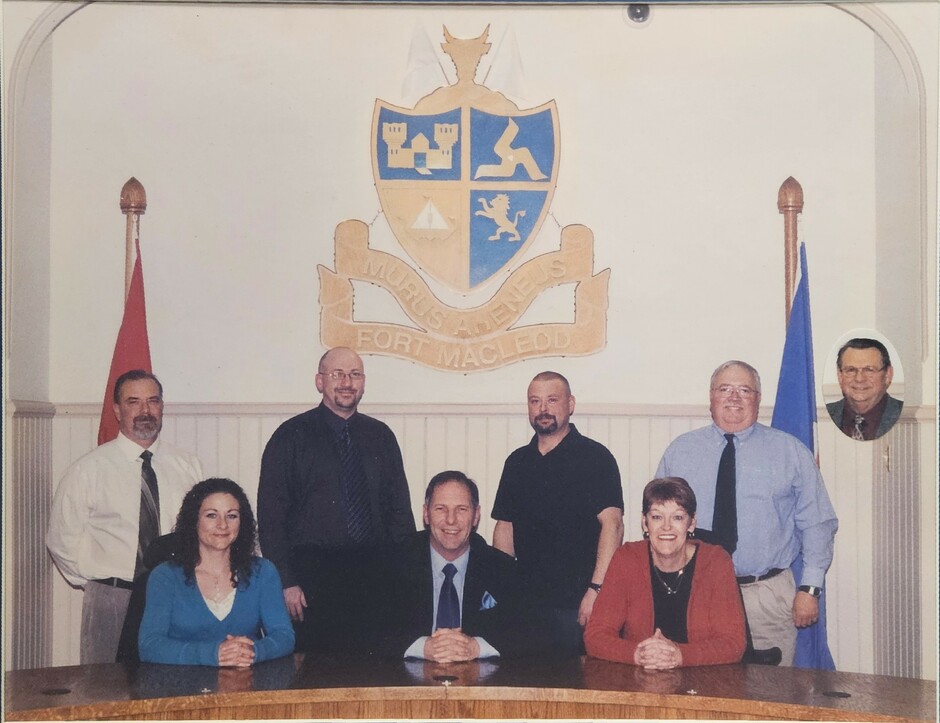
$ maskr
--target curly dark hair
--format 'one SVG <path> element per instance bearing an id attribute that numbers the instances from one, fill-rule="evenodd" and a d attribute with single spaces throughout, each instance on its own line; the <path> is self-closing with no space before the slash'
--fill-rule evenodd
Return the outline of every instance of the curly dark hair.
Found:
<path id="1" fill-rule="evenodd" d="M 230 548 L 231 583 L 247 586 L 252 571 L 253 557 L 256 545 L 256 521 L 249 501 L 243 489 L 231 479 L 223 478 L 209 478 L 194 485 L 185 496 L 178 514 L 174 530 L 176 534 L 176 554 L 173 560 L 182 567 L 187 581 L 191 584 L 195 582 L 195 568 L 200 561 L 198 533 L 197 532 L 201 505 L 208 496 L 217 493 L 225 493 L 235 498 L 239 505 L 240 525 L 238 534 Z"/>

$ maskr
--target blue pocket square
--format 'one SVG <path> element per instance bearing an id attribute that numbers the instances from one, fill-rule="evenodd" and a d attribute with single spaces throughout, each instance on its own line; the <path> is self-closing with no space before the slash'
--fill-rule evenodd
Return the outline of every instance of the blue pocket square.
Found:
<path id="1" fill-rule="evenodd" d="M 481 603 L 481 610 L 488 610 L 494 608 L 497 604 L 496 600 L 487 590 L 483 595 Z"/>

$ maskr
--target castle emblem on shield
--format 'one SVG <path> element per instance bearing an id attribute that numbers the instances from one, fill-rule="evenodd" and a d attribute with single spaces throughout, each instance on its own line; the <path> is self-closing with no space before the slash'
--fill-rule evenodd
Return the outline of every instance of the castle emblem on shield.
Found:
<path id="1" fill-rule="evenodd" d="M 559 250 L 519 263 L 540 230 L 548 212 L 558 178 L 560 147 L 559 115 L 554 100 L 532 109 L 520 109 L 502 94 L 474 81 L 480 58 L 489 51 L 488 31 L 473 39 L 455 39 L 445 27 L 442 48 L 456 66 L 457 82 L 437 89 L 408 109 L 377 99 L 372 122 L 371 151 L 374 180 L 382 210 L 398 242 L 421 271 L 456 292 L 469 294 L 516 266 L 490 302 L 471 309 L 461 309 L 441 303 L 418 272 L 401 259 L 368 248 L 368 228 L 358 221 L 341 222 L 336 231 L 336 273 L 321 266 L 321 338 L 328 347 L 343 343 L 364 352 L 397 355 L 440 368 L 466 372 L 496 367 L 535 356 L 590 354 L 602 349 L 605 342 L 608 269 L 593 277 L 593 235 L 583 225 L 563 228 Z M 352 279 L 375 282 L 389 291 L 419 328 L 352 321 Z M 539 324 L 514 326 L 536 296 L 548 287 L 577 281 L 575 324 Z"/>

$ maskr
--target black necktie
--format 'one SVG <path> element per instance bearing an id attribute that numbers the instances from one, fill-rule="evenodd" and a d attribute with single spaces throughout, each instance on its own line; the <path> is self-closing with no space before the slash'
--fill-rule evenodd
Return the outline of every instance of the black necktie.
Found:
<path id="1" fill-rule="evenodd" d="M 367 484 L 358 447 L 350 436 L 349 423 L 347 422 L 341 431 L 340 444 L 344 489 L 344 506 L 348 531 L 353 540 L 361 543 L 369 540 L 372 536 L 372 526 L 371 513 L 369 505 Z"/>
<path id="2" fill-rule="evenodd" d="M 160 535 L 159 494 L 156 475 L 151 463 L 152 452 L 146 450 L 139 455 L 142 460 L 141 472 L 138 546 L 134 577 L 138 577 L 145 568 L 143 561 L 144 555 L 149 544 Z"/>
<path id="3" fill-rule="evenodd" d="M 736 504 L 736 462 L 734 438 L 734 434 L 724 434 L 727 442 L 720 459 L 717 477 L 713 519 L 713 531 L 719 544 L 731 554 L 735 551 L 738 538 Z"/>
<path id="4" fill-rule="evenodd" d="M 453 582 L 453 578 L 457 571 L 456 567 L 451 563 L 447 563 L 443 568 L 445 578 L 440 592 L 436 624 L 436 628 L 460 628 L 460 607 L 456 588 Z"/>

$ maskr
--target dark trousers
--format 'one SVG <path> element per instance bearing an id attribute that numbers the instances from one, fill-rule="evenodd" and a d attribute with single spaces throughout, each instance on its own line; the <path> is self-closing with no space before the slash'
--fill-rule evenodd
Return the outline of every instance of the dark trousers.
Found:
<path id="1" fill-rule="evenodd" d="M 370 650 L 382 607 L 382 589 L 378 580 L 379 552 L 375 547 L 341 548 L 336 549 L 313 546 L 294 547 L 294 566 L 307 603 L 303 622 L 295 623 L 296 651 L 336 654 L 355 654 Z"/>
<path id="2" fill-rule="evenodd" d="M 533 629 L 533 634 L 539 638 L 539 642 L 535 646 L 542 654 L 566 657 L 584 655 L 583 628 L 578 622 L 578 608 L 533 607 L 529 608 L 531 613 L 530 624 Z"/>

